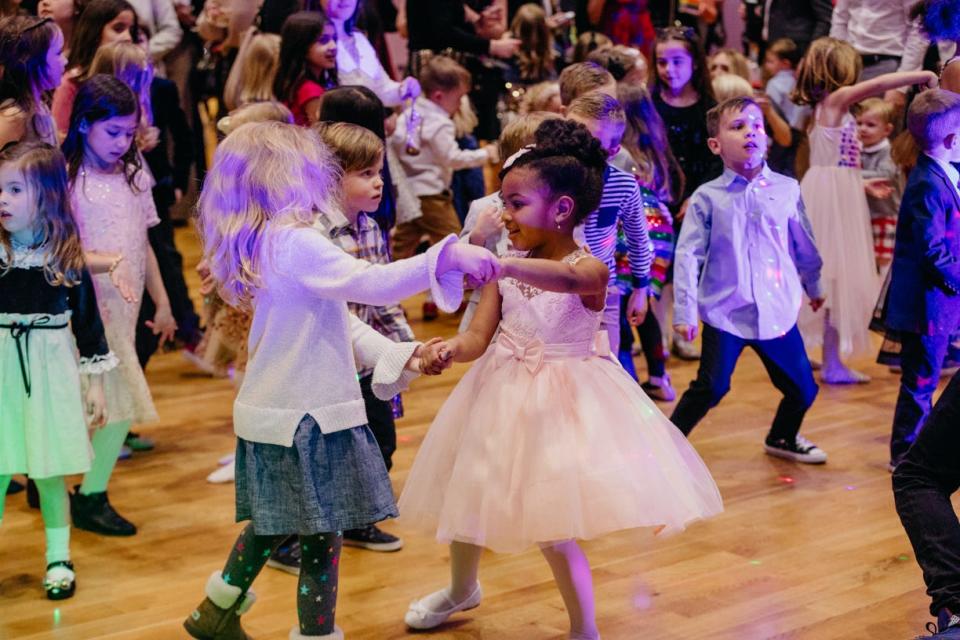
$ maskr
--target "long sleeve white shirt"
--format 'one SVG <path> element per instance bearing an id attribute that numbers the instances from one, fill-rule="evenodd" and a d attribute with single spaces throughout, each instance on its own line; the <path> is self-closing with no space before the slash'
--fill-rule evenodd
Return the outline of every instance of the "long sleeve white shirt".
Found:
<path id="1" fill-rule="evenodd" d="M 130 0 L 131 4 L 136 12 L 139 24 L 147 30 L 149 34 L 148 52 L 154 61 L 159 61 L 168 53 L 178 46 L 182 39 L 183 34 L 182 29 L 177 18 L 173 0 Z"/>
<path id="2" fill-rule="evenodd" d="M 373 369 L 373 393 L 386 400 L 401 392 L 415 375 L 404 368 L 418 343 L 394 343 L 348 313 L 347 301 L 377 305 L 390 304 L 429 288 L 439 308 L 452 312 L 459 306 L 462 295 L 462 274 L 453 270 L 438 278 L 435 270 L 441 252 L 456 236 L 451 235 L 419 256 L 385 265 L 354 259 L 330 241 L 318 227 L 284 227 L 267 229 L 260 248 L 261 282 L 253 298 L 253 315 L 249 338 L 249 358 L 243 383 L 234 404 L 234 432 L 245 440 L 291 447 L 297 426 L 305 414 L 313 416 L 324 434 L 367 424 L 365 407 L 356 373 L 359 367 Z"/>
<path id="3" fill-rule="evenodd" d="M 420 155 L 410 155 L 405 152 L 407 127 L 410 110 L 406 108 L 399 118 L 396 129 L 390 140 L 412 192 L 418 196 L 438 195 L 449 189 L 454 171 L 459 169 L 483 166 L 489 157 L 483 149 L 472 150 L 460 149 L 455 139 L 455 127 L 452 119 L 439 105 L 421 96 L 415 101 L 415 107 L 423 119 L 419 137 Z"/>
<path id="4" fill-rule="evenodd" d="M 830 36 L 847 41 L 860 53 L 896 56 L 901 57 L 900 71 L 920 71 L 929 41 L 921 32 L 919 21 L 911 20 L 909 14 L 917 0 L 837 0 L 832 17 Z"/>
<path id="5" fill-rule="evenodd" d="M 363 33 L 355 30 L 351 34 L 341 36 L 338 42 L 336 65 L 340 86 L 353 85 L 361 85 L 373 91 L 387 107 L 395 107 L 401 104 L 401 83 L 394 81 L 383 67 L 372 45 Z"/>

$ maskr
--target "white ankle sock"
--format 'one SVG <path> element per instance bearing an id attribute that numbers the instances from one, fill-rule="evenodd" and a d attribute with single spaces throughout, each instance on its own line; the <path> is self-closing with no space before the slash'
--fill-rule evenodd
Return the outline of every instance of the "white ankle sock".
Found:
<path id="1" fill-rule="evenodd" d="M 45 528 L 46 542 L 46 558 L 47 564 L 60 561 L 70 561 L 69 543 L 70 537 L 70 526 L 64 526 L 66 527 L 50 528 Z"/>

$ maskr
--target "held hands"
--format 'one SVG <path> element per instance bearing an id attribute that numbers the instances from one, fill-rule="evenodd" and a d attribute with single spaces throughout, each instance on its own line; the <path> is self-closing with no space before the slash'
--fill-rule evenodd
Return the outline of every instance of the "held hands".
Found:
<path id="1" fill-rule="evenodd" d="M 98 375 L 90 375 L 88 379 L 87 389 L 85 395 L 85 404 L 84 408 L 89 421 L 89 426 L 91 430 L 103 427 L 106 423 L 107 416 L 105 396 L 103 386 L 102 376 Z"/>
<path id="2" fill-rule="evenodd" d="M 634 290 L 629 298 L 626 310 L 626 315 L 630 325 L 636 327 L 643 323 L 649 309 L 649 301 L 648 292 L 646 288 Z"/>
<path id="3" fill-rule="evenodd" d="M 698 327 L 696 324 L 692 325 L 684 324 L 674 324 L 673 328 L 675 333 L 679 335 L 689 342 L 694 340 L 698 333 Z"/>
<path id="4" fill-rule="evenodd" d="M 164 305 L 158 305 L 155 314 L 154 319 L 146 321 L 145 325 L 152 330 L 154 335 L 159 335 L 159 341 L 161 345 L 169 341 L 173 341 L 177 325 L 172 315 L 171 309 L 169 303 Z"/>
<path id="5" fill-rule="evenodd" d="M 438 338 L 433 338 L 422 346 L 420 357 L 420 371 L 425 375 L 438 375 L 453 364 L 455 352 L 455 348 L 454 343 L 448 342 Z"/>
<path id="6" fill-rule="evenodd" d="M 123 267 L 123 256 L 119 255 L 115 260 L 108 271 L 108 274 L 111 282 L 126 302 L 132 304 L 138 302 L 136 289 L 127 272 Z"/>
<path id="7" fill-rule="evenodd" d="M 501 160 L 499 150 L 499 145 L 495 144 L 489 144 L 482 148 L 487 154 L 488 158 L 488 162 L 492 164 L 498 164 Z"/>
<path id="8" fill-rule="evenodd" d="M 814 312 L 818 311 L 824 305 L 825 301 L 825 297 L 819 297 L 817 298 L 811 299 L 809 303 L 811 308 Z"/>
<path id="9" fill-rule="evenodd" d="M 502 268 L 499 259 L 487 249 L 460 242 L 454 242 L 446 245 L 440 255 L 437 265 L 437 274 L 441 275 L 452 270 L 461 271 L 467 276 L 468 286 L 479 287 L 498 279 Z"/>

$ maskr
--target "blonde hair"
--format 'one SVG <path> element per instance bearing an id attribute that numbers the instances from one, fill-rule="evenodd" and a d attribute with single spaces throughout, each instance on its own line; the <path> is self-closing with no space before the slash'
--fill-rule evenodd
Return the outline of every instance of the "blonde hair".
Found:
<path id="1" fill-rule="evenodd" d="M 907 128 L 922 150 L 929 150 L 942 143 L 949 134 L 956 134 L 960 129 L 960 95 L 947 90 L 933 89 L 921 93 L 912 102 L 907 113 Z"/>
<path id="2" fill-rule="evenodd" d="M 889 102 L 877 97 L 872 97 L 859 102 L 854 108 L 854 112 L 858 117 L 865 114 L 870 113 L 877 115 L 884 122 L 891 125 L 896 126 L 899 112 L 896 106 Z"/>
<path id="3" fill-rule="evenodd" d="M 559 79 L 561 103 L 568 106 L 574 99 L 589 92 L 597 90 L 605 85 L 615 82 L 611 73 L 595 62 L 583 62 L 567 66 L 560 74 Z"/>
<path id="4" fill-rule="evenodd" d="M 523 5 L 518 9 L 510 26 L 510 30 L 514 37 L 521 40 L 521 44 L 516 56 L 521 79 L 525 81 L 538 81 L 550 76 L 555 72 L 554 58 L 555 58 L 553 34 L 546 21 L 546 15 L 543 8 L 533 3 L 528 3 Z"/>
<path id="5" fill-rule="evenodd" d="M 293 124 L 294 120 L 292 113 L 286 106 L 275 100 L 249 103 L 234 110 L 217 122 L 217 128 L 223 135 L 228 135 L 244 124 L 255 122 L 265 122 L 270 121 Z"/>
<path id="6" fill-rule="evenodd" d="M 42 267 L 45 279 L 52 286 L 74 286 L 80 282 L 85 263 L 77 226 L 71 208 L 68 192 L 66 162 L 60 150 L 46 143 L 38 142 L 22 142 L 9 147 L 0 154 L 0 165 L 12 164 L 23 176 L 28 192 L 35 197 L 37 226 L 42 230 L 41 244 L 45 246 Z M 13 251 L 10 234 L 0 225 L 0 247 L 5 255 L 0 255 L 0 275 L 4 275 L 12 267 Z"/>
<path id="7" fill-rule="evenodd" d="M 278 34 L 262 33 L 251 27 L 246 33 L 240 45 L 235 62 L 232 66 L 224 87 L 224 103 L 230 111 L 249 103 L 267 101 L 276 99 L 273 89 L 279 62 L 281 38 Z"/>
<path id="8" fill-rule="evenodd" d="M 750 69 L 748 59 L 740 52 L 731 48 L 726 48 L 715 52 L 710 58 L 708 65 L 708 71 L 714 59 L 720 55 L 724 55 L 730 60 L 730 69 L 724 73 L 732 74 L 740 77 L 750 83 Z M 720 97 L 716 99 L 720 102 Z"/>
<path id="9" fill-rule="evenodd" d="M 507 125 L 502 131 L 498 141 L 501 158 L 505 160 L 525 146 L 535 143 L 535 132 L 542 122 L 552 119 L 561 119 L 561 115 L 551 112 L 539 111 L 519 116 Z"/>
<path id="10" fill-rule="evenodd" d="M 151 85 L 154 75 L 154 70 L 147 52 L 139 45 L 125 41 L 118 41 L 99 47 L 83 80 L 88 79 L 98 74 L 104 74 L 116 77 L 129 87 L 136 96 L 140 107 L 142 120 L 149 125 L 153 123 L 153 115 L 151 103 Z"/>
<path id="11" fill-rule="evenodd" d="M 343 122 L 322 122 L 314 125 L 324 142 L 336 156 L 343 172 L 364 170 L 375 165 L 384 156 L 384 144 L 376 134 L 364 127 L 354 124 Z"/>
<path id="12" fill-rule="evenodd" d="M 548 107 L 555 97 L 559 100 L 559 83 L 552 81 L 546 81 L 530 86 L 525 91 L 519 107 L 519 114 L 527 114 L 540 111 L 549 111 Z"/>
<path id="13" fill-rule="evenodd" d="M 472 81 L 471 74 L 462 66 L 450 57 L 442 55 L 432 55 L 427 60 L 420 71 L 419 81 L 423 92 L 427 96 L 437 90 L 447 92 L 463 88 L 470 88 Z"/>
<path id="14" fill-rule="evenodd" d="M 823 37 L 814 41 L 801 61 L 797 71 L 796 84 L 790 99 L 800 105 L 816 105 L 828 95 L 841 87 L 850 86 L 856 83 L 862 70 L 862 61 L 860 55 L 849 43 L 835 38 Z"/>
<path id="15" fill-rule="evenodd" d="M 224 299 L 233 305 L 248 306 L 255 291 L 262 283 L 264 237 L 268 227 L 276 225 L 311 225 L 322 211 L 331 211 L 336 200 L 341 173 L 336 160 L 315 131 L 295 125 L 273 122 L 243 124 L 225 138 L 216 150 L 211 168 L 207 174 L 198 204 L 198 227 L 203 243 L 204 254 Z"/>
<path id="16" fill-rule="evenodd" d="M 749 82 L 741 76 L 729 73 L 725 73 L 717 76 L 712 79 L 711 83 L 715 98 L 718 102 L 722 102 L 728 99 L 733 98 L 753 95 L 753 89 Z"/>

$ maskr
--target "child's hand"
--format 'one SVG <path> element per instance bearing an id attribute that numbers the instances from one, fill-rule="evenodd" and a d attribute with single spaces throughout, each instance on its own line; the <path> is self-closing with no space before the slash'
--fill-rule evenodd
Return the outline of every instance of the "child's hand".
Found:
<path id="1" fill-rule="evenodd" d="M 864 179 L 864 187 L 867 195 L 878 199 L 886 199 L 891 197 L 893 193 L 893 185 L 889 179 L 880 177 Z"/>
<path id="2" fill-rule="evenodd" d="M 426 375 L 438 375 L 453 364 L 453 357 L 455 349 L 450 343 L 437 338 L 432 340 L 425 344 L 421 356 L 420 362 L 421 372 Z"/>
<path id="3" fill-rule="evenodd" d="M 86 413 L 89 418 L 89 426 L 92 428 L 98 428 L 102 427 L 106 424 L 107 418 L 106 404 L 102 380 L 102 376 L 98 375 L 90 375 L 88 379 L 87 389 L 85 395 L 85 409 Z"/>
<path id="4" fill-rule="evenodd" d="M 437 264 L 437 276 L 452 270 L 460 271 L 470 278 L 472 283 L 479 286 L 498 279 L 501 268 L 498 258 L 492 253 L 484 248 L 458 242 L 448 244 L 442 252 Z"/>
<path id="5" fill-rule="evenodd" d="M 931 89 L 937 88 L 939 85 L 939 78 L 936 73 L 927 70 L 926 74 L 927 78 L 926 79 L 925 87 Z"/>
<path id="6" fill-rule="evenodd" d="M 470 243 L 477 246 L 484 246 L 491 236 L 496 234 L 500 234 L 504 228 L 504 224 L 501 215 L 501 210 L 499 206 L 495 204 L 491 204 L 479 213 L 476 224 L 470 234 L 469 239 Z"/>
<path id="7" fill-rule="evenodd" d="M 138 149 L 143 152 L 147 152 L 153 150 L 158 145 L 160 136 L 160 130 L 156 127 L 150 126 L 152 127 L 146 127 L 137 132 L 136 141 Z"/>
<path id="8" fill-rule="evenodd" d="M 160 345 L 173 340 L 177 325 L 173 317 L 169 304 L 157 307 L 153 321 L 146 321 L 145 325 L 152 330 L 154 335 L 159 335 L 159 341 Z"/>
<path id="9" fill-rule="evenodd" d="M 127 271 L 120 266 L 118 266 L 108 273 L 111 281 L 126 302 L 132 304 L 138 302 L 137 293 L 135 286 L 127 274 Z"/>
<path id="10" fill-rule="evenodd" d="M 208 262 L 205 259 L 200 261 L 196 267 L 197 272 L 201 278 L 200 293 L 205 296 L 213 293 L 216 287 L 216 282 L 211 272 Z"/>
<path id="11" fill-rule="evenodd" d="M 681 223 L 685 215 L 687 207 L 689 202 L 689 198 L 682 202 L 679 208 L 678 212 L 674 218 L 674 223 Z"/>
<path id="12" fill-rule="evenodd" d="M 496 144 L 489 144 L 484 147 L 484 149 L 488 156 L 488 161 L 492 164 L 498 164 L 500 161 L 499 146 Z"/>
<path id="13" fill-rule="evenodd" d="M 692 341 L 696 338 L 698 331 L 698 327 L 696 324 L 692 325 L 684 324 L 675 324 L 673 327 L 675 333 L 681 336 L 687 341 Z"/>
<path id="14" fill-rule="evenodd" d="M 648 292 L 646 288 L 641 289 L 635 289 L 630 296 L 626 309 L 626 315 L 630 325 L 635 327 L 642 324 L 648 312 L 649 304 Z"/>
<path id="15" fill-rule="evenodd" d="M 825 301 L 825 297 L 819 297 L 810 300 L 810 305 L 811 309 L 815 312 L 819 310 L 824 305 Z"/>

